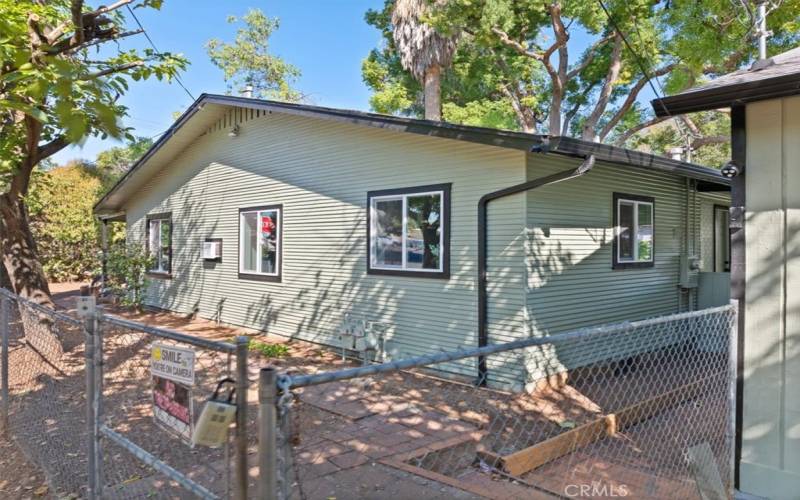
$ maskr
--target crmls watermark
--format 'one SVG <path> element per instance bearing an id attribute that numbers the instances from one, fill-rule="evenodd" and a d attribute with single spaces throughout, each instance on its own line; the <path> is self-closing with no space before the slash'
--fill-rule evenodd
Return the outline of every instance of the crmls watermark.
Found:
<path id="1" fill-rule="evenodd" d="M 593 481 L 588 484 L 570 484 L 565 487 L 564 492 L 567 497 L 574 498 L 587 498 L 602 497 L 607 498 L 626 497 L 630 494 L 627 485 L 608 484 L 598 481 Z"/>

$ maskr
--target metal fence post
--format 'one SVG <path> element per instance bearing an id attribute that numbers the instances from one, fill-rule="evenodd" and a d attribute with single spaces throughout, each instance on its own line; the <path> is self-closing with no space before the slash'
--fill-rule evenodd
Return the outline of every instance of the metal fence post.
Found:
<path id="1" fill-rule="evenodd" d="M 96 481 L 97 477 L 96 449 L 97 443 L 95 438 L 96 428 L 95 416 L 96 372 L 95 360 L 96 352 L 95 342 L 96 338 L 95 333 L 96 322 L 93 308 L 84 315 L 86 387 L 86 408 L 87 441 L 88 489 L 87 495 L 90 500 L 99 498 Z"/>
<path id="2" fill-rule="evenodd" d="M 236 398 L 237 410 L 235 436 L 235 497 L 239 500 L 246 500 L 248 487 L 248 472 L 247 449 L 248 445 L 247 432 L 247 426 L 248 420 L 247 415 L 248 393 L 248 352 L 249 338 L 245 336 L 237 336 L 236 341 Z"/>
<path id="3" fill-rule="evenodd" d="M 737 424 L 737 407 L 738 363 L 739 319 L 739 300 L 731 300 L 730 302 L 733 312 L 729 335 L 728 357 L 729 381 L 728 396 L 729 400 L 728 443 L 730 447 L 729 451 L 729 464 L 728 491 L 731 499 L 735 493 L 735 479 L 737 466 L 736 462 Z"/>
<path id="4" fill-rule="evenodd" d="M 258 498 L 266 500 L 273 500 L 277 498 L 277 433 L 277 371 L 273 368 L 264 368 L 260 370 L 259 383 L 259 420 L 258 461 L 259 465 Z"/>
<path id="5" fill-rule="evenodd" d="M 0 296 L 0 386 L 0 436 L 5 435 L 9 432 L 9 410 L 10 404 L 9 397 L 9 346 L 10 324 L 10 299 L 4 296 Z"/>
<path id="6" fill-rule="evenodd" d="M 104 373 L 103 366 L 103 341 L 101 319 L 102 313 L 102 309 L 97 307 L 91 317 L 92 326 L 94 338 L 94 374 L 95 380 L 93 398 L 93 421 L 92 438 L 94 442 L 94 446 L 93 451 L 95 455 L 94 465 L 96 495 L 98 499 L 103 497 L 103 459 L 100 427 L 102 423 L 103 407 L 103 377 Z"/>

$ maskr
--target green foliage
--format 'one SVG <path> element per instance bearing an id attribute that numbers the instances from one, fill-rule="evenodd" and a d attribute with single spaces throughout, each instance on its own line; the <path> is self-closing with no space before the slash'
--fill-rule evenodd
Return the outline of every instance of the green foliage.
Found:
<path id="1" fill-rule="evenodd" d="M 730 116 L 726 113 L 711 111 L 694 114 L 692 118 L 694 123 L 700 130 L 702 137 L 710 139 L 717 138 L 702 147 L 693 147 L 691 162 L 709 166 L 713 168 L 719 168 L 731 159 L 730 142 L 726 141 L 730 133 Z M 673 122 L 669 121 L 651 128 L 635 138 L 631 142 L 634 148 L 648 150 L 666 156 L 671 148 L 687 146 L 684 137 L 678 131 Z"/>
<path id="2" fill-rule="evenodd" d="M 101 188 L 101 182 L 89 173 L 85 165 L 78 163 L 55 168 L 34 178 L 30 193 L 27 199 L 31 221 L 31 229 L 38 246 L 40 257 L 46 276 L 52 281 L 80 280 L 88 278 L 97 271 L 98 256 L 100 251 L 99 238 L 99 226 L 92 214 L 93 205 Z"/>
<path id="3" fill-rule="evenodd" d="M 127 109 L 118 103 L 119 97 L 128 91 L 129 80 L 136 81 L 153 77 L 162 80 L 170 80 L 189 63 L 182 56 L 150 50 L 120 50 L 105 58 L 96 56 L 98 44 L 112 40 L 124 31 L 125 16 L 118 9 L 104 16 L 91 17 L 93 24 L 87 27 L 83 42 L 72 36 L 71 9 L 72 2 L 64 0 L 41 2 L 0 0 L 0 90 L 0 112 L 14 118 L 0 122 L 0 177 L 12 175 L 31 130 L 22 119 L 23 115 L 39 122 L 42 126 L 40 136 L 31 139 L 46 142 L 56 140 L 64 145 L 80 142 L 89 136 L 122 138 L 128 131 L 121 125 L 120 118 L 126 115 Z M 47 40 L 51 28 L 64 25 L 63 35 L 51 40 Z M 160 2 L 138 2 L 137 7 L 158 7 Z M 40 42 L 31 43 L 32 31 L 39 33 Z M 28 21 L 31 15 L 39 18 L 32 29 Z M 91 12 L 91 8 L 84 6 L 84 12 Z"/>
<path id="4" fill-rule="evenodd" d="M 264 343 L 251 339 L 248 345 L 248 349 L 251 351 L 256 352 L 267 358 L 281 358 L 289 355 L 289 347 L 285 344 L 280 344 Z"/>
<path id="5" fill-rule="evenodd" d="M 114 295 L 118 297 L 123 305 L 140 309 L 143 304 L 145 291 L 148 285 L 147 270 L 152 267 L 154 260 L 146 251 L 142 245 L 134 243 L 128 244 L 123 242 L 112 246 L 109 250 L 107 261 L 107 284 Z"/>
<path id="6" fill-rule="evenodd" d="M 743 7 L 726 0 L 655 2 L 647 0 L 605 0 L 611 15 L 630 43 L 633 51 L 619 41 L 619 73 L 608 81 L 614 53 L 614 28 L 598 2 L 575 0 L 548 2 L 505 0 L 452 0 L 431 3 L 434 7 L 425 21 L 443 33 L 461 32 L 455 59 L 443 76 L 442 97 L 446 118 L 457 122 L 559 135 L 563 133 L 613 142 L 629 131 L 654 118 L 648 105 L 627 102 L 629 96 L 638 101 L 639 92 L 647 89 L 645 74 L 658 75 L 667 94 L 681 91 L 702 81 L 750 64 L 755 56 L 752 23 Z M 420 85 L 399 63 L 390 19 L 395 0 L 385 0 L 381 8 L 368 11 L 364 20 L 383 35 L 380 47 L 372 50 L 361 66 L 363 79 L 372 92 L 370 104 L 378 112 L 422 116 Z M 781 52 L 800 44 L 800 0 L 784 0 L 769 14 L 770 54 Z M 589 43 L 580 53 L 571 41 L 563 51 L 553 44 L 559 39 L 553 27 L 555 17 L 562 21 L 569 36 L 578 34 Z M 626 144 L 663 151 L 684 141 L 680 133 L 671 137 L 661 134 L 657 142 L 654 138 Z M 694 159 L 712 166 L 725 148 L 714 145 L 697 150 Z M 569 77 L 563 80 L 563 91 L 555 87 L 560 56 L 567 57 L 565 70 Z M 713 120 L 697 127 L 705 133 L 712 133 L 726 122 Z M 550 120 L 557 112 L 562 130 L 550 130 Z M 607 85 L 609 92 L 607 102 L 600 94 Z M 549 57 L 540 57 L 549 49 L 554 50 Z M 554 15 L 554 7 L 560 8 L 560 15 Z"/>
<path id="7" fill-rule="evenodd" d="M 103 185 L 103 193 L 107 192 L 119 179 L 123 175 L 137 162 L 153 144 L 153 140 L 147 137 L 134 137 L 123 146 L 119 147 L 114 147 L 99 153 L 94 163 L 94 170 L 101 180 Z"/>
<path id="8" fill-rule="evenodd" d="M 517 126 L 514 114 L 509 102 L 506 100 L 492 100 L 486 99 L 479 101 L 469 101 L 463 107 L 451 102 L 443 104 L 443 116 L 445 120 L 449 122 L 473 126 L 477 126 L 501 129 L 513 129 Z"/>
<path id="9" fill-rule="evenodd" d="M 236 93 L 248 86 L 252 86 L 255 97 L 295 102 L 301 99 L 302 95 L 292 87 L 301 73 L 298 69 L 281 58 L 270 53 L 269 39 L 280 26 L 279 19 L 267 17 L 260 9 L 251 9 L 240 19 L 234 16 L 228 18 L 229 23 L 243 22 L 244 26 L 238 29 L 234 43 L 227 43 L 215 38 L 208 41 L 206 45 L 207 52 L 212 62 L 223 71 L 229 92 Z"/>

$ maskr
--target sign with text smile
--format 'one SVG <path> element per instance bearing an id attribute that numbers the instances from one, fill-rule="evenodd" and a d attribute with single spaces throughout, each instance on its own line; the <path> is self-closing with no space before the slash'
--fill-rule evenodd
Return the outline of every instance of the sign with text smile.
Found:
<path id="1" fill-rule="evenodd" d="M 190 386 L 194 385 L 195 379 L 195 373 L 194 369 L 195 361 L 195 355 L 194 351 L 188 349 L 157 343 L 153 343 L 151 347 L 151 374 L 156 377 L 159 377 Z"/>

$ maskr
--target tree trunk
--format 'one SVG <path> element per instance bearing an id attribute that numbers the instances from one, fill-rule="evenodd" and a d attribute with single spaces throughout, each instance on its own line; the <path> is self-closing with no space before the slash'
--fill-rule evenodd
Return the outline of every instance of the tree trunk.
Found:
<path id="1" fill-rule="evenodd" d="M 9 291 L 13 292 L 13 287 L 10 279 L 6 270 L 5 265 L 0 265 L 0 288 L 3 288 Z M 0 241 L 0 254 L 2 254 L 2 241 Z"/>
<path id="2" fill-rule="evenodd" d="M 3 252 L 3 266 L 14 292 L 18 295 L 48 308 L 55 309 L 55 305 L 51 298 L 48 283 L 42 267 L 38 259 L 37 251 L 28 222 L 27 210 L 23 201 L 6 194 L 0 195 L 0 246 Z M 56 323 L 50 316 L 21 305 L 19 309 L 25 332 L 26 341 L 43 356 L 52 361 L 58 360 L 64 352 L 57 331 Z"/>
<path id="3" fill-rule="evenodd" d="M 425 119 L 436 121 L 441 121 L 441 67 L 437 65 L 432 65 L 426 71 L 424 81 L 424 97 Z"/>

